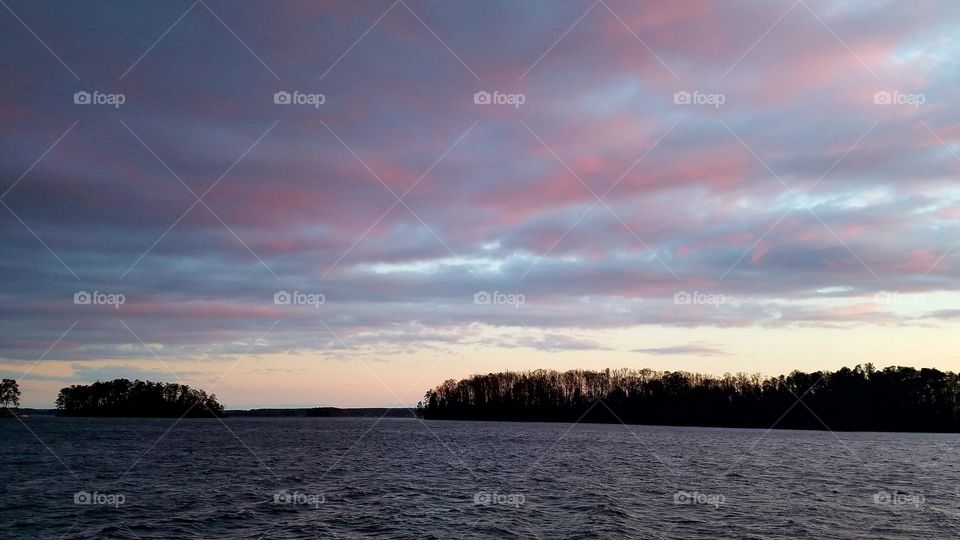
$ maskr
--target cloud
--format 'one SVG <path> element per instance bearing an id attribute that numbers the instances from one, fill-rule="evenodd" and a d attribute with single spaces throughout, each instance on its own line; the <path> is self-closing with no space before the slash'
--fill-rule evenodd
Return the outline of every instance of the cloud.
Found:
<path id="1" fill-rule="evenodd" d="M 725 351 L 717 345 L 701 342 L 693 342 L 689 344 L 655 348 L 645 348 L 635 349 L 630 352 L 664 356 L 682 355 L 699 356 L 730 356 L 730 353 Z"/>
<path id="2" fill-rule="evenodd" d="M 959 70 L 949 51 L 960 17 L 960 7 L 946 0 L 917 6 L 815 1 L 790 5 L 706 1 L 652 4 L 609 0 L 564 34 L 591 4 L 544 2 L 410 5 L 435 34 L 399 5 L 351 49 L 387 6 L 365 2 L 343 4 L 292 3 L 266 10 L 208 3 L 249 48 L 243 46 L 206 9 L 195 8 L 152 49 L 151 45 L 183 11 L 173 6 L 112 6 L 67 13 L 28 3 L 11 6 L 80 77 L 78 82 L 13 17 L 0 21 L 0 45 L 19 52 L 7 62 L 0 150 L 0 232 L 0 357 L 14 359 L 122 360 L 157 355 L 199 359 L 282 351 L 393 352 L 476 343 L 477 328 L 531 329 L 535 336 L 501 343 L 547 351 L 604 350 L 591 332 L 642 325 L 767 327 L 921 324 L 948 319 L 950 310 L 910 315 L 865 301 L 883 289 L 934 295 L 958 290 L 958 248 L 960 115 L 953 103 Z M 124 92 L 127 102 L 117 111 L 72 103 L 74 91 Z M 323 293 L 328 301 L 318 309 L 272 303 L 277 290 Z M 528 301 L 517 309 L 472 304 L 478 290 L 524 294 Z M 72 304 L 79 290 L 123 293 L 128 301 L 119 308 Z M 673 103 L 676 91 L 720 92 L 726 99 L 719 108 Z M 722 294 L 731 301 L 717 307 L 673 303 L 678 290 Z M 522 107 L 473 104 L 477 90 L 525 94 Z M 279 90 L 325 94 L 321 108 L 272 103 Z M 874 103 L 877 91 L 925 97 L 922 106 Z M 340 337 L 326 336 L 320 320 Z"/>
<path id="3" fill-rule="evenodd" d="M 596 341 L 589 339 L 572 336 L 557 334 L 547 334 L 539 337 L 523 336 L 516 340 L 517 345 L 548 352 L 575 351 L 599 351 L 610 350 L 610 348 L 602 345 Z"/>

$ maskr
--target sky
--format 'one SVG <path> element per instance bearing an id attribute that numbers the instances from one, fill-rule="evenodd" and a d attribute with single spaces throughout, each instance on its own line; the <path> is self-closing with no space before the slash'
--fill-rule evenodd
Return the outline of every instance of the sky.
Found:
<path id="1" fill-rule="evenodd" d="M 281 406 L 386 406 L 415 404 L 427 389 L 447 379 L 503 370 L 637 368 L 774 375 L 871 363 L 960 370 L 955 338 L 960 327 L 960 114 L 960 4 L 952 1 L 489 1 L 174 1 L 158 3 L 2 0 L 0 25 L 0 375 L 20 380 L 24 406 L 52 407 L 59 387 L 121 377 L 180 382 L 215 392 L 226 408 Z"/>

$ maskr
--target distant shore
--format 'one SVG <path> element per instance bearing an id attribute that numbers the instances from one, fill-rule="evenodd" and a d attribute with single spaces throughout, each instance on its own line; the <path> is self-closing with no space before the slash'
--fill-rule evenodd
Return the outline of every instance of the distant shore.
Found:
<path id="1" fill-rule="evenodd" d="M 347 408 L 325 407 L 316 407 L 314 408 L 267 408 L 243 410 L 226 410 L 227 415 L 234 417 L 342 417 L 365 418 L 378 418 L 382 417 L 393 418 L 416 418 L 416 411 L 412 408 Z"/>

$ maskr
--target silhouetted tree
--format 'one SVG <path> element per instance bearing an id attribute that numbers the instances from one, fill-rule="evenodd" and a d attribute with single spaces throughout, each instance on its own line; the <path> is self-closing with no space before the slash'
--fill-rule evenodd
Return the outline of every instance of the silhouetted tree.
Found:
<path id="1" fill-rule="evenodd" d="M 202 390 L 193 389 L 188 386 L 172 383 L 160 383 L 136 380 L 132 382 L 126 379 L 118 379 L 111 381 L 94 383 L 90 385 L 73 385 L 60 390 L 56 403 L 58 415 L 65 416 L 153 417 L 203 417 L 224 416 L 223 406 L 218 403 L 215 395 L 208 395 Z"/>
<path id="2" fill-rule="evenodd" d="M 879 371 L 871 364 L 833 372 L 794 373 L 764 379 L 758 374 L 728 374 L 718 377 L 694 373 L 627 369 L 596 371 L 571 370 L 563 373 L 545 370 L 477 375 L 459 381 L 449 380 L 427 392 L 417 407 L 417 415 L 429 419 L 467 419 L 486 420 L 618 422 L 652 424 L 807 429 L 960 432 L 960 377 L 952 372 L 892 366 Z"/>
<path id="3" fill-rule="evenodd" d="M 0 405 L 6 409 L 12 405 L 14 407 L 19 407 L 20 403 L 21 391 L 16 380 L 5 378 L 0 381 Z"/>

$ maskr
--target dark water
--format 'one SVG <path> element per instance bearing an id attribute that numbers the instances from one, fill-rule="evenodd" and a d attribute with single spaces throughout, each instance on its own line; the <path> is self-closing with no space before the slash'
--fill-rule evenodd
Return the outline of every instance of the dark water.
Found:
<path id="1" fill-rule="evenodd" d="M 960 538 L 960 452 L 957 435 L 806 432 L 601 425 L 431 422 L 395 419 L 269 419 L 184 420 L 174 426 L 174 420 L 36 418 L 0 421 L 0 538 L 649 538 Z"/>

